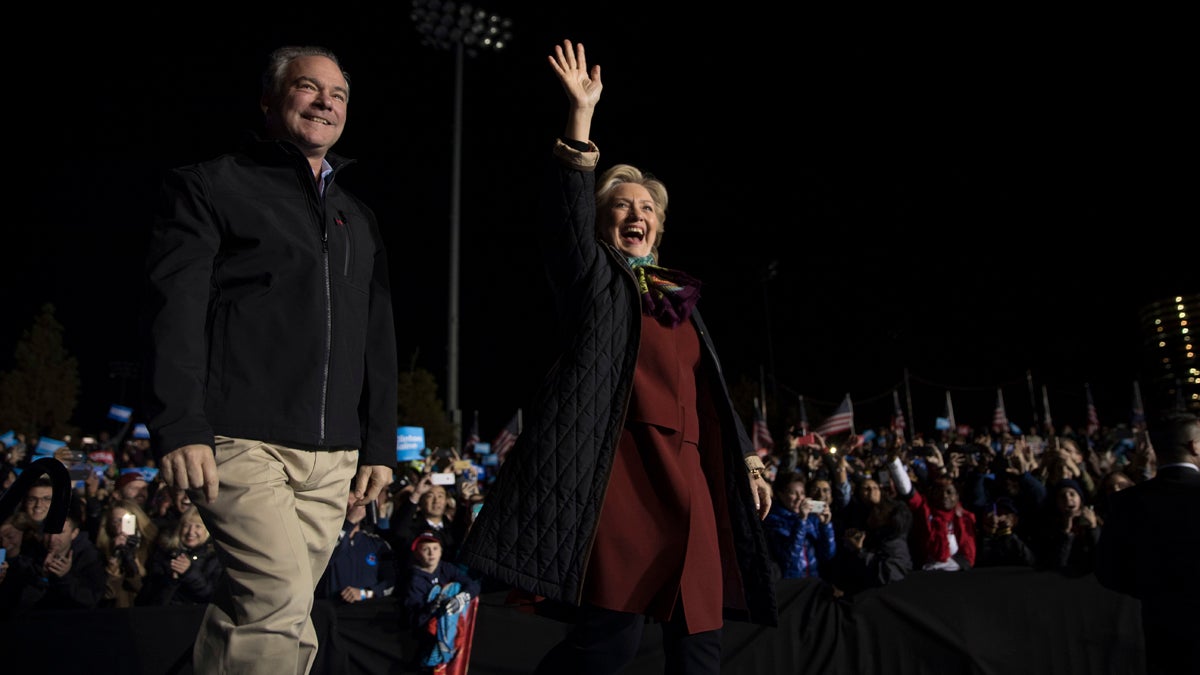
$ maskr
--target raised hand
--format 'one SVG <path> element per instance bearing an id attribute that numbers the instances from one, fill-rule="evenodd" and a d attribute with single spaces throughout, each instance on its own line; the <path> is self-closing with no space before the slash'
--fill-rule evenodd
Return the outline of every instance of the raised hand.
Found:
<path id="1" fill-rule="evenodd" d="M 588 68 L 583 44 L 573 45 L 570 40 L 564 40 L 562 46 L 555 46 L 554 53 L 548 57 L 551 67 L 555 72 L 568 98 L 569 104 L 568 118 L 564 134 L 568 138 L 580 141 L 588 141 L 590 134 L 591 119 L 595 106 L 599 100 L 603 86 L 601 81 L 599 64 Z"/>
<path id="2" fill-rule="evenodd" d="M 562 46 L 555 46 L 555 53 L 547 58 L 557 75 L 572 105 L 593 108 L 598 101 L 603 87 L 600 76 L 600 65 L 594 65 L 589 72 L 583 43 L 572 45 L 571 40 L 564 40 Z"/>

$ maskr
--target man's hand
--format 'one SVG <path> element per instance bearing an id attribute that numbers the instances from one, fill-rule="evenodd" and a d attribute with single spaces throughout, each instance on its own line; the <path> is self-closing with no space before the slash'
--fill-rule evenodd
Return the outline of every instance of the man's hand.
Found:
<path id="1" fill-rule="evenodd" d="M 363 465 L 358 468 L 354 489 L 355 506 L 364 506 L 376 500 L 381 491 L 388 488 L 391 484 L 393 471 L 391 467 L 386 465 Z"/>
<path id="2" fill-rule="evenodd" d="M 73 560 L 73 551 L 69 549 L 63 554 L 52 553 L 48 554 L 43 565 L 43 571 L 45 576 L 64 577 L 70 571 Z"/>
<path id="3" fill-rule="evenodd" d="M 212 503 L 217 499 L 219 483 L 213 448 L 204 444 L 192 444 L 177 448 L 163 457 L 160 468 L 161 473 L 166 484 L 177 489 L 186 490 L 203 490 L 207 503 Z"/>

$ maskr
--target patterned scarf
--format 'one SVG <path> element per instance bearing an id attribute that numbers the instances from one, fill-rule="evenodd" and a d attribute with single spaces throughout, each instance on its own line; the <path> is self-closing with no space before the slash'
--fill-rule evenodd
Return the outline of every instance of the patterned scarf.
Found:
<path id="1" fill-rule="evenodd" d="M 627 258 L 628 263 L 633 270 L 637 278 L 644 313 L 654 317 L 662 324 L 669 327 L 674 327 L 687 320 L 700 295 L 700 282 L 683 272 L 657 266 L 652 255 L 639 258 Z"/>

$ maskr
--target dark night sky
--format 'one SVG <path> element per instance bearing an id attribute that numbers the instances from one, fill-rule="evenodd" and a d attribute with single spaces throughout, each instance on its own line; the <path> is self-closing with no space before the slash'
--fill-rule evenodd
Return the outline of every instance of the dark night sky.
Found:
<path id="1" fill-rule="evenodd" d="M 563 122 L 565 100 L 544 58 L 564 36 L 586 43 L 590 61 L 602 65 L 605 88 L 593 129 L 603 165 L 629 161 L 660 176 L 672 194 L 662 263 L 687 270 L 704 282 L 702 306 L 732 382 L 757 382 L 760 367 L 779 382 L 780 418 L 794 415 L 795 394 L 805 394 L 818 418 L 847 392 L 871 408 L 910 370 L 918 425 L 930 425 L 951 385 L 959 419 L 988 416 L 1001 383 L 1014 421 L 1028 419 L 1027 369 L 1064 408 L 1055 418 L 1081 417 L 1082 382 L 1091 382 L 1104 418 L 1124 417 L 1138 367 L 1136 310 L 1147 301 L 1196 290 L 1194 236 L 1186 236 L 1179 204 L 1186 176 L 1168 157 L 1183 154 L 1181 84 L 1170 74 L 1183 59 L 1183 44 L 1142 17 L 864 17 L 683 15 L 627 2 L 592 3 L 585 9 L 484 4 L 515 21 L 512 49 L 467 60 L 464 79 L 460 407 L 479 410 L 485 440 L 505 423 L 553 359 L 546 299 L 531 232 L 542 160 Z M 265 53 L 283 43 L 323 43 L 338 52 L 354 80 L 348 127 L 336 151 L 360 160 L 344 181 L 377 210 L 386 233 L 392 263 L 401 359 L 445 376 L 449 201 L 454 58 L 421 45 L 403 4 L 354 15 L 326 9 L 312 19 L 153 15 L 134 24 L 110 15 L 74 16 L 74 25 L 36 31 L 42 39 L 9 69 L 17 149 L 8 162 L 16 182 L 2 289 L 8 323 L 0 333 L 0 370 L 11 369 L 12 347 L 44 301 L 56 304 L 70 351 L 80 359 L 84 393 L 75 419 L 92 431 L 122 390 L 108 375 L 110 361 L 135 360 L 141 255 L 160 171 L 231 149 L 241 129 L 258 126 L 257 77 Z"/>

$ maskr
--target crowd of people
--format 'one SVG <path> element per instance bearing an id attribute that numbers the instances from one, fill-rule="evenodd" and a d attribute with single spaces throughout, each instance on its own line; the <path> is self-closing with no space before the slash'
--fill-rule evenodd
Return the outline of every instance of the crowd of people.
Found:
<path id="1" fill-rule="evenodd" d="M 951 573 L 992 566 L 1021 566 L 1079 577 L 1096 572 L 1097 551 L 1114 494 L 1155 477 L 1159 459 L 1145 429 L 1120 427 L 1088 434 L 1068 429 L 1043 435 L 984 430 L 929 438 L 880 429 L 878 433 L 829 439 L 793 428 L 776 448 L 758 449 L 775 496 L 763 525 L 777 579 L 809 578 L 828 586 L 831 598 L 851 599 L 859 592 L 899 581 L 917 569 Z M 212 599 L 223 564 L 188 493 L 166 485 L 144 440 L 125 441 L 115 463 L 76 482 L 62 533 L 42 533 L 54 491 L 48 475 L 31 484 L 15 512 L 0 523 L 0 542 L 8 555 L 0 567 L 0 622 L 33 610 L 206 604 Z M 392 485 L 367 507 L 348 498 L 344 525 L 314 598 L 344 604 L 382 599 L 400 604 L 425 657 L 438 656 L 437 617 L 459 612 L 482 592 L 508 588 L 458 562 L 458 550 L 487 499 L 489 485 L 475 474 L 483 459 L 469 445 L 462 450 L 430 449 L 425 460 L 396 463 Z M 32 459 L 19 439 L 0 461 L 6 491 Z"/>
<path id="2" fill-rule="evenodd" d="M 1154 476 L 1156 462 L 1152 443 L 1143 431 L 1126 429 L 1089 436 L 1071 431 L 1043 436 L 985 430 L 928 440 L 920 435 L 910 439 L 883 429 L 870 442 L 847 448 L 832 447 L 818 434 L 790 433 L 784 452 L 767 454 L 767 463 L 777 472 L 773 484 L 779 496 L 767 521 L 772 553 L 784 577 L 819 577 L 843 595 L 898 581 L 914 570 L 959 571 L 980 567 L 1017 565 L 1081 576 L 1094 572 L 1096 550 L 1111 494 Z"/>
<path id="3" fill-rule="evenodd" d="M 1125 428 L 1107 429 L 1088 436 L 1069 429 L 1045 437 L 980 431 L 932 440 L 882 430 L 867 444 L 851 435 L 841 447 L 820 435 L 790 430 L 778 449 L 759 449 L 775 497 L 763 525 L 778 578 L 820 578 L 842 595 L 897 581 L 915 569 L 953 571 L 989 566 L 1020 565 L 1078 575 L 1094 572 L 1096 548 L 1112 494 L 1155 476 L 1157 456 L 1147 434 Z M 65 533 L 42 538 L 40 528 L 49 511 L 53 487 L 48 476 L 36 481 L 0 529 L 8 559 L 0 568 L 0 609 L 5 617 L 33 608 L 87 608 L 208 602 L 221 567 L 208 533 L 186 491 L 166 486 L 142 440 L 129 440 L 120 455 L 127 465 L 113 465 L 76 483 Z M 350 500 L 329 569 L 316 590 L 318 597 L 351 602 L 389 595 L 410 576 L 417 541 L 436 538 L 442 563 L 452 561 L 487 496 L 488 483 L 476 478 L 482 459 L 468 446 L 464 450 L 430 449 L 425 460 L 397 463 L 391 486 L 367 507 Z M 5 490 L 31 460 L 20 443 L 4 449 Z M 63 569 L 55 560 L 64 555 L 74 563 Z M 40 592 L 13 591 L 25 583 Z"/>

